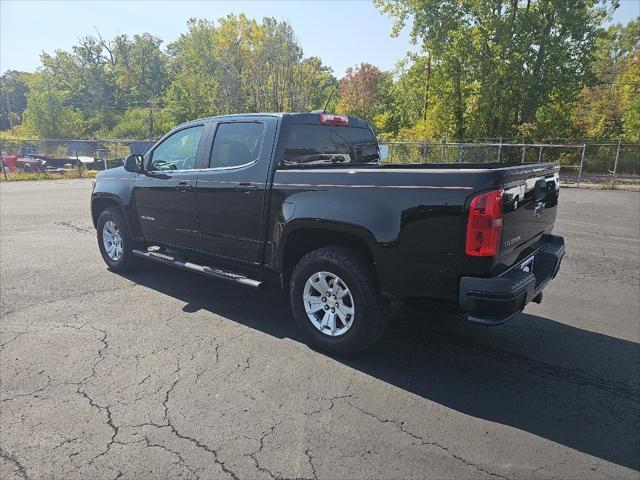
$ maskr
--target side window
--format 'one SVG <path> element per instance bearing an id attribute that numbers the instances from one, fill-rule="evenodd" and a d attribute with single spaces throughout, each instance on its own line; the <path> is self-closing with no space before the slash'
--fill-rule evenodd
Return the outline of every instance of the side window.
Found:
<path id="1" fill-rule="evenodd" d="M 313 165 L 349 163 L 366 163 L 377 162 L 379 158 L 378 147 L 373 134 L 369 129 L 356 127 L 332 127 L 316 125 L 292 125 L 289 131 L 283 162 L 284 165 L 296 165 L 300 164 Z"/>
<path id="2" fill-rule="evenodd" d="M 262 145 L 264 126 L 262 123 L 245 123 L 237 122 L 219 124 L 217 128 L 213 145 L 211 158 L 210 167 L 215 168 L 240 166 L 252 163 L 258 159 Z"/>
<path id="3" fill-rule="evenodd" d="M 152 170 L 182 170 L 195 168 L 197 150 L 204 127 L 202 126 L 197 126 L 178 131 L 163 141 L 152 153 L 150 168 Z"/>

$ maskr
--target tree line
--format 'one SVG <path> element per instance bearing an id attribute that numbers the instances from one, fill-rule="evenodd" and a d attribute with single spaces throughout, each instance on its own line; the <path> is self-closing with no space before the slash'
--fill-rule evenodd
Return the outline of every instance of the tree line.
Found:
<path id="1" fill-rule="evenodd" d="M 382 71 L 374 65 L 361 64 L 348 69 L 341 79 L 318 57 L 306 57 L 290 24 L 268 17 L 259 22 L 240 13 L 217 20 L 189 19 L 185 33 L 165 47 L 161 38 L 146 34 L 105 39 L 99 34 L 82 38 L 70 51 L 57 50 L 53 54 L 41 53 L 41 65 L 34 73 L 7 71 L 0 77 L 0 127 L 4 135 L 45 138 L 156 138 L 180 122 L 204 116 L 258 111 L 309 111 L 319 109 L 357 116 L 371 122 L 377 134 L 388 140 L 519 138 L 526 141 L 554 138 L 578 138 L 640 140 L 640 18 L 623 25 L 602 26 L 617 4 L 596 0 L 374 0 L 381 12 L 395 18 L 394 35 L 411 19 L 412 40 L 420 46 L 419 53 L 408 54 L 393 71 Z"/>

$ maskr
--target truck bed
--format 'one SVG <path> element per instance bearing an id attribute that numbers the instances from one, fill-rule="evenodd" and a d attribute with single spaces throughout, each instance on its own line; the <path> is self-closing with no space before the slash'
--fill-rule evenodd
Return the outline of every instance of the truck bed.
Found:
<path id="1" fill-rule="evenodd" d="M 483 277 L 499 274 L 529 254 L 543 235 L 551 233 L 555 221 L 558 191 L 558 165 L 546 163 L 530 163 L 514 165 L 491 163 L 463 163 L 457 164 L 376 164 L 307 166 L 280 168 L 275 171 L 272 182 L 272 198 L 283 202 L 295 195 L 295 217 L 317 218 L 319 226 L 322 219 L 331 218 L 335 222 L 356 225 L 372 238 L 371 246 L 380 270 L 391 272 L 381 280 L 389 292 L 400 292 L 406 297 L 456 298 L 460 274 Z M 494 189 L 503 189 L 505 196 L 504 222 L 500 254 L 492 258 L 472 258 L 465 255 L 465 232 L 470 199 L 479 193 Z M 543 207 L 533 197 L 535 185 L 541 179 L 547 189 Z M 408 266 L 401 276 L 396 273 L 399 263 Z M 269 235 L 277 235 L 276 229 Z"/>

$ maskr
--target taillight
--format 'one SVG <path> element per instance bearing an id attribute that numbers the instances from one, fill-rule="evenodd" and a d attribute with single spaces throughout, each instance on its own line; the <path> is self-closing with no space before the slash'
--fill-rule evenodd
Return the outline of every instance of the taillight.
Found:
<path id="1" fill-rule="evenodd" d="M 490 257 L 494 256 L 498 253 L 502 230 L 503 220 L 503 211 L 502 206 L 503 190 L 496 190 L 478 195 L 471 200 L 466 235 L 466 254 L 470 256 Z"/>
<path id="2" fill-rule="evenodd" d="M 335 126 L 349 126 L 348 116 L 337 115 L 329 114 L 320 114 L 320 123 L 324 125 Z"/>

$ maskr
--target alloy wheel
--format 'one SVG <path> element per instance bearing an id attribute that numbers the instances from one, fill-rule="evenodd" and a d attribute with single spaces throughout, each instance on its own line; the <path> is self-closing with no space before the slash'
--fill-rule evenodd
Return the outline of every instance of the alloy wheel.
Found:
<path id="1" fill-rule="evenodd" d="M 343 280 L 335 274 L 323 271 L 310 276 L 305 285 L 303 292 L 303 299 L 305 310 L 309 319 L 316 329 L 327 336 L 336 337 L 345 334 L 353 324 L 355 316 L 355 304 L 351 292 Z"/>
<path id="2" fill-rule="evenodd" d="M 109 220 L 104 224 L 102 234 L 103 245 L 106 252 L 110 259 L 115 262 L 119 261 L 123 254 L 123 243 L 122 236 L 118 227 L 113 221 Z"/>

